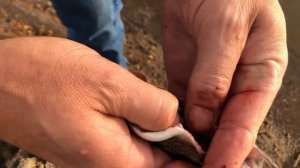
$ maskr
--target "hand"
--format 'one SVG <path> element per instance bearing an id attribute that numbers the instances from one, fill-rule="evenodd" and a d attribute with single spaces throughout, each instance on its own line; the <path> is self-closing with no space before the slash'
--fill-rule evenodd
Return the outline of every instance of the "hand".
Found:
<path id="1" fill-rule="evenodd" d="M 125 120 L 134 123 L 147 130 L 160 130 L 171 126 L 175 119 L 178 104 L 176 98 L 166 91 L 154 87 L 140 80 L 122 68 L 102 58 L 94 51 L 80 44 L 66 40 L 55 38 L 21 38 L 0 41 L 0 64 L 0 139 L 20 147 L 46 159 L 62 167 L 160 167 L 164 166 L 175 167 L 185 167 L 192 166 L 180 161 L 173 162 L 166 154 L 137 137 L 130 134 Z"/>
<path id="2" fill-rule="evenodd" d="M 255 143 L 258 131 L 281 85 L 283 76 L 287 65 L 287 54 L 285 20 L 279 4 L 277 0 L 248 0 L 244 1 L 232 0 L 227 1 L 211 0 L 165 0 L 163 26 L 163 41 L 166 67 L 169 83 L 169 90 L 179 98 L 185 100 L 185 115 L 191 129 L 197 132 L 205 133 L 212 129 L 220 118 L 217 130 L 214 136 L 203 167 L 240 167 Z"/>

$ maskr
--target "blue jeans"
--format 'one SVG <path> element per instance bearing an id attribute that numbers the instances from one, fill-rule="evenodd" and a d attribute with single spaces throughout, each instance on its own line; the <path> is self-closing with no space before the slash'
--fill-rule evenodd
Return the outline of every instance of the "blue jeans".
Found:
<path id="1" fill-rule="evenodd" d="M 85 45 L 95 50 L 99 53 L 104 57 L 126 68 L 127 68 L 127 62 L 122 52 L 123 48 L 124 36 L 124 26 L 120 14 L 123 5 L 121 0 L 52 0 L 54 6 L 58 15 L 63 23 L 67 28 L 67 37 L 72 40 L 76 41 Z"/>

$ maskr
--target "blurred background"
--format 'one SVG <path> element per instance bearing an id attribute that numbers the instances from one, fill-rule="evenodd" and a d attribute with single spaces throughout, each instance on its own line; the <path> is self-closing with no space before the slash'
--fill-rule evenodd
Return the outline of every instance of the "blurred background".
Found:
<path id="1" fill-rule="evenodd" d="M 300 82 L 300 0 L 281 0 L 281 4 L 285 14 L 287 23 L 289 58 L 289 66 L 281 89 L 260 131 L 257 144 L 273 158 L 281 167 L 288 168 L 300 168 Z M 123 18 L 126 28 L 126 40 L 124 52 L 129 61 L 130 69 L 139 71 L 145 74 L 151 83 L 162 88 L 166 86 L 166 79 L 162 57 L 160 27 L 160 23 L 162 0 L 124 0 Z M 52 36 L 65 37 L 66 31 L 57 17 L 53 8 L 50 0 L 0 0 L 0 39 L 22 36 Z M 7 144 L 0 142 L 0 168 L 5 167 L 32 168 L 54 168 L 56 166 L 48 162 Z"/>

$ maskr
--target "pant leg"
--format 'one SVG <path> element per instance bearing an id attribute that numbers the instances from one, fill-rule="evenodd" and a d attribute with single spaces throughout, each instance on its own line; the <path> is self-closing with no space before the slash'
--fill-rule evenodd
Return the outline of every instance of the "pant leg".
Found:
<path id="1" fill-rule="evenodd" d="M 123 56 L 124 28 L 123 23 L 121 19 L 120 13 L 123 5 L 121 0 L 52 0 L 54 6 L 58 15 L 63 23 L 67 28 L 68 33 L 67 35 L 69 39 L 79 42 L 86 45 L 100 53 L 104 57 L 126 68 L 127 68 L 126 58 Z"/>

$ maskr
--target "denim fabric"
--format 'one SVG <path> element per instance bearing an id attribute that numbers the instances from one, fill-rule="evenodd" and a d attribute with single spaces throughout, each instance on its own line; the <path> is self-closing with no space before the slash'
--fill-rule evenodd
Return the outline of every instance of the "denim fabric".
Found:
<path id="1" fill-rule="evenodd" d="M 67 37 L 72 40 L 82 43 L 95 50 L 99 53 L 104 57 L 126 68 L 127 68 L 126 58 L 124 57 L 122 52 L 123 48 L 124 36 L 124 26 L 120 16 L 120 13 L 123 5 L 121 0 L 52 0 L 54 6 L 58 15 L 63 23 L 67 28 Z"/>

